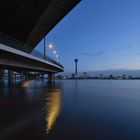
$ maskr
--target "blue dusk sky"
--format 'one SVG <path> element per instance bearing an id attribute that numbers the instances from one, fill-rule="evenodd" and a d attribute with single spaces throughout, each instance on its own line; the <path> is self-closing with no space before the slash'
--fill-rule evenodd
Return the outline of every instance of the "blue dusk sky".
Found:
<path id="1" fill-rule="evenodd" d="M 74 72 L 74 58 L 78 58 L 78 68 L 79 72 L 88 72 L 102 70 L 136 70 L 140 69 L 140 0 L 82 0 L 65 18 L 58 23 L 55 27 L 46 37 L 46 47 L 50 43 L 52 43 L 54 47 L 53 49 L 59 53 L 60 57 L 60 62 L 64 66 L 66 74 L 67 72 L 71 73 Z M 41 41 L 36 47 L 39 51 L 43 52 L 43 42 Z M 47 55 L 55 59 L 56 59 L 51 50 L 47 48 L 46 53 Z"/>

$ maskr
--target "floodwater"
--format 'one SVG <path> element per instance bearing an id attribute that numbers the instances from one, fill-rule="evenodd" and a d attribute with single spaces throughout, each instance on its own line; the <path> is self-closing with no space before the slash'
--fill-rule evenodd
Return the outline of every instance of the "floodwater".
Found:
<path id="1" fill-rule="evenodd" d="M 4 87 L 0 86 L 0 140 L 140 140 L 140 80 L 72 80 L 64 80 L 62 81 L 57 81 L 51 85 L 44 81 L 26 81 L 21 84 L 14 84 L 10 86 L 6 85 Z"/>

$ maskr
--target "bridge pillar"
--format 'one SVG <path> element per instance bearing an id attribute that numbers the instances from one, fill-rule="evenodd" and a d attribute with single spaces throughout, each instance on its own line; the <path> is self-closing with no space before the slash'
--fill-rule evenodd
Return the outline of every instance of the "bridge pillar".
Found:
<path id="1" fill-rule="evenodd" d="M 23 71 L 21 73 L 21 81 L 24 81 L 25 79 L 25 77 Z"/>
<path id="2" fill-rule="evenodd" d="M 16 81 L 16 73 L 13 73 L 13 81 Z"/>
<path id="3" fill-rule="evenodd" d="M 40 74 L 37 74 L 34 78 L 34 79 L 39 80 L 40 80 Z"/>
<path id="4" fill-rule="evenodd" d="M 53 73 L 49 73 L 48 76 L 48 82 L 52 82 L 55 81 L 55 74 Z"/>
<path id="5" fill-rule="evenodd" d="M 25 74 L 25 80 L 29 80 L 29 75 L 27 74 Z"/>
<path id="6" fill-rule="evenodd" d="M 13 83 L 14 76 L 13 75 L 13 71 L 12 70 L 8 70 L 8 81 L 10 83 L 8 84 Z"/>
<path id="7" fill-rule="evenodd" d="M 44 74 L 42 74 L 41 77 L 42 80 L 44 80 Z"/>
<path id="8" fill-rule="evenodd" d="M 4 81 L 4 70 L 2 69 L 0 69 L 0 82 Z"/>

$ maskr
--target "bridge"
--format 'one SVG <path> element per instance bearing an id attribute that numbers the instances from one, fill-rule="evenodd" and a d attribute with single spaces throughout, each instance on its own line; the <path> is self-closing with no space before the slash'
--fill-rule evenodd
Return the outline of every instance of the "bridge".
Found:
<path id="1" fill-rule="evenodd" d="M 14 76 L 14 72 L 21 74 L 22 79 L 28 79 L 32 75 L 41 75 L 48 74 L 49 81 L 51 81 L 55 73 L 62 72 L 64 71 L 64 67 L 59 63 L 52 59 L 46 56 L 45 57 L 39 52 L 35 48 L 36 46 L 50 31 L 81 1 L 79 0 L 36 0 L 37 1 L 32 0 L 26 1 L 28 0 L 2 0 L 0 3 L 0 21 L 1 19 L 0 26 L 0 80 L 2 81 L 4 78 L 4 70 L 8 70 L 8 77 L 9 81 L 12 81 Z"/>

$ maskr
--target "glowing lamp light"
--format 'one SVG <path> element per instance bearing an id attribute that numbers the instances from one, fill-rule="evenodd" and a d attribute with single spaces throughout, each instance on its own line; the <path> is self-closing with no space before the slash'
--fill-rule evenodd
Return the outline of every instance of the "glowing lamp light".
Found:
<path id="1" fill-rule="evenodd" d="M 51 49 L 53 47 L 51 43 L 48 47 Z"/>
<path id="2" fill-rule="evenodd" d="M 56 54 L 56 51 L 53 51 L 54 54 Z"/>

